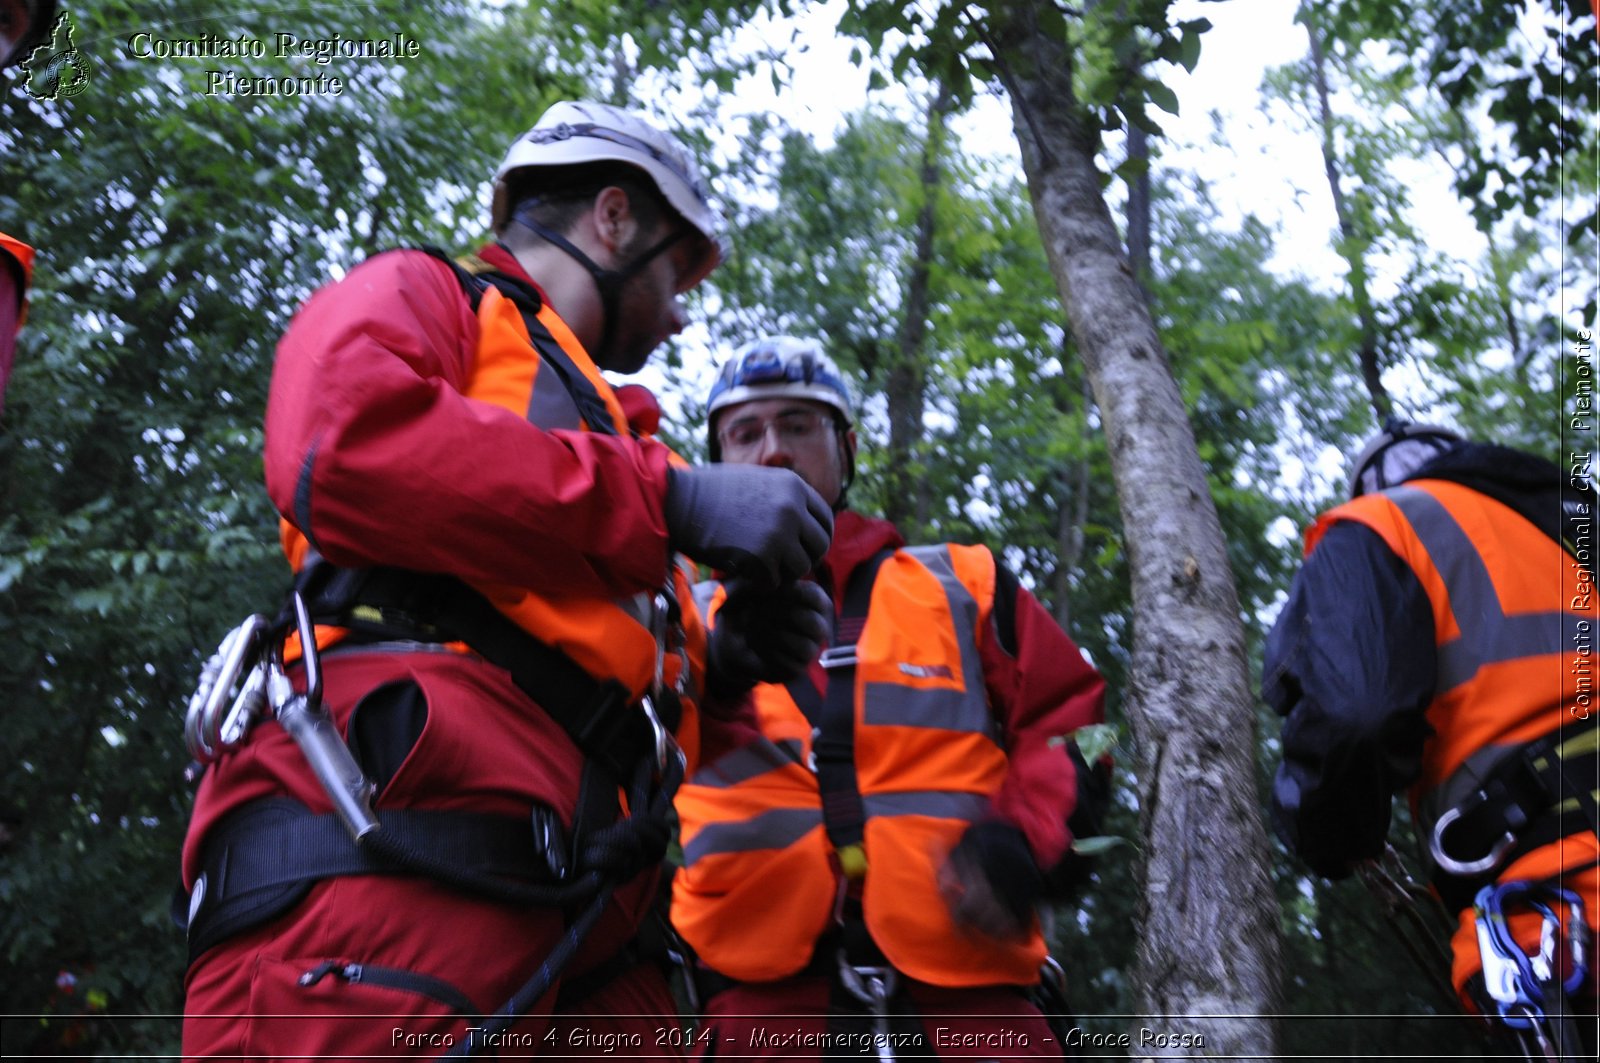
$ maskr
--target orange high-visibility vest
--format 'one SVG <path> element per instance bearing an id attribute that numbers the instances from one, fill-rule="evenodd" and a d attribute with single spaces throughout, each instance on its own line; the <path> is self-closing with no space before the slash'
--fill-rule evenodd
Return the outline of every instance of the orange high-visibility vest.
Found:
<path id="1" fill-rule="evenodd" d="M 612 427 L 624 436 L 629 431 L 626 416 L 609 384 L 563 320 L 544 302 L 535 317 L 529 320 L 515 302 L 490 284 L 483 292 L 476 312 L 480 331 L 470 376 L 461 391 L 464 395 L 526 415 L 529 421 L 545 429 L 590 430 L 578 405 L 552 363 L 575 367 L 582 377 L 573 383 L 603 405 Z M 499 611 L 542 642 L 560 650 L 597 679 L 617 679 L 637 698 L 645 693 L 655 679 L 657 639 L 649 627 L 652 594 L 643 593 L 612 601 L 580 598 L 548 599 L 521 587 L 477 581 L 467 581 Z M 280 540 L 292 566 L 298 572 L 311 552 L 310 543 L 301 531 L 287 521 L 280 522 Z M 689 578 L 679 565 L 671 565 L 671 592 L 682 602 L 690 601 Z M 666 685 L 675 684 L 683 660 L 670 653 L 662 663 Z M 319 645 L 338 637 L 331 629 L 319 629 Z M 685 623 L 698 625 L 693 609 L 683 609 Z M 697 656 L 704 639 L 689 638 Z"/>
<path id="2" fill-rule="evenodd" d="M 13 237 L 0 232 L 0 253 L 8 254 L 17 262 L 21 270 L 21 284 L 18 289 L 19 309 L 18 325 L 26 322 L 27 294 L 31 284 L 32 269 L 35 253 L 32 247 Z"/>
<path id="3" fill-rule="evenodd" d="M 1437 677 L 1427 719 L 1435 734 L 1425 748 L 1420 778 L 1413 791 L 1414 805 L 1430 827 L 1442 812 L 1471 794 L 1495 764 L 1569 720 L 1564 710 L 1593 698 L 1593 687 L 1582 685 L 1590 661 L 1580 659 L 1572 636 L 1582 630 L 1596 631 L 1596 596 L 1578 592 L 1593 585 L 1577 559 L 1511 508 L 1469 488 L 1445 481 L 1419 480 L 1376 494 L 1363 496 L 1323 514 L 1307 535 L 1308 555 L 1333 522 L 1352 519 L 1374 530 L 1415 573 L 1432 606 L 1437 652 Z"/>
<path id="4" fill-rule="evenodd" d="M 995 602 L 995 563 L 983 547 L 945 545 L 898 550 L 879 569 L 859 642 L 854 680 L 855 774 L 864 813 L 862 905 L 867 928 L 889 962 L 909 977 L 940 986 L 1034 984 L 1047 950 L 1036 922 L 1024 942 L 1003 942 L 963 931 L 954 924 L 936 885 L 937 870 L 968 826 L 983 815 L 1007 774 L 1007 760 L 987 698 L 977 645 Z M 763 737 L 698 769 L 677 795 L 685 864 L 674 880 L 673 922 L 704 963 L 741 981 L 768 981 L 794 974 L 807 965 L 818 937 L 828 929 L 842 884 L 839 860 L 826 833 L 817 777 L 812 769 L 812 726 L 786 688 L 768 683 L 754 692 Z M 711 624 L 722 597 L 719 589 L 708 610 Z"/>

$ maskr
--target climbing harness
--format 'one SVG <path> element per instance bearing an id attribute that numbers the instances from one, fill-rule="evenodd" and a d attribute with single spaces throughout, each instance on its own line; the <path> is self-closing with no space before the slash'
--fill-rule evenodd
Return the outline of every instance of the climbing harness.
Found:
<path id="1" fill-rule="evenodd" d="M 1483 991 L 1497 1020 L 1512 1031 L 1532 1059 L 1576 1058 L 1580 1038 L 1571 1014 L 1571 998 L 1588 975 L 1589 931 L 1581 898 L 1573 891 L 1540 882 L 1513 881 L 1483 887 L 1474 903 L 1475 928 L 1482 962 Z M 1516 907 L 1528 908 L 1542 917 L 1538 951 L 1530 956 L 1509 933 L 1506 910 Z"/>
<path id="2" fill-rule="evenodd" d="M 602 913 L 615 887 L 664 855 L 670 836 L 671 803 L 686 765 L 663 714 L 677 715 L 689 672 L 674 596 L 655 594 L 647 626 L 657 638 L 654 683 L 636 702 L 617 683 L 599 683 L 559 652 L 519 630 L 463 584 L 384 569 L 356 573 L 313 561 L 297 582 L 289 607 L 300 642 L 306 689 L 297 692 L 285 669 L 282 638 L 288 626 L 255 614 L 229 634 L 205 666 L 185 717 L 185 743 L 197 763 L 190 776 L 246 741 L 253 727 L 270 713 L 294 739 L 334 808 L 334 816 L 318 816 L 288 798 L 253 802 L 230 814 L 208 837 L 184 926 L 189 931 L 191 960 L 216 942 L 288 909 L 319 879 L 341 874 L 419 874 L 474 895 L 524 905 L 579 910 L 557 946 L 520 990 L 481 1025 L 489 1035 L 505 1030 L 547 993 Z M 433 641 L 463 640 L 489 662 L 499 665 L 567 731 L 590 761 L 584 788 L 592 811 L 576 815 L 570 855 L 553 811 L 536 805 L 530 822 L 476 814 L 397 809 L 373 813 L 373 789 L 322 703 L 322 671 L 313 615 L 337 622 L 357 612 L 381 630 L 392 631 L 399 616 L 432 618 L 415 632 Z M 615 821 L 617 781 L 625 782 L 629 815 Z M 466 1039 L 459 1054 L 472 1055 L 494 1041 L 489 1036 Z M 664 681 L 667 655 L 683 657 L 675 684 Z M 433 608 L 415 611 L 424 598 Z"/>

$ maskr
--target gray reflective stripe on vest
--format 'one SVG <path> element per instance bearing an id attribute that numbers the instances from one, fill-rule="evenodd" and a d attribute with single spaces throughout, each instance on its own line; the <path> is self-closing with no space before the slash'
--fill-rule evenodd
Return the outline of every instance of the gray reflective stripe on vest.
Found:
<path id="1" fill-rule="evenodd" d="M 1443 579 L 1460 635 L 1438 646 L 1436 698 L 1469 681 L 1484 665 L 1562 652 L 1564 615 L 1561 611 L 1506 615 L 1478 549 L 1445 506 L 1432 495 L 1416 487 L 1399 487 L 1383 493 L 1399 507 Z"/>
<path id="2" fill-rule="evenodd" d="M 983 816 L 989 807 L 989 799 L 982 795 L 966 792 L 944 791 L 914 791 L 862 795 L 868 818 L 914 815 L 974 822 Z"/>
<path id="3" fill-rule="evenodd" d="M 823 824 L 820 809 L 779 809 L 764 813 L 743 821 L 716 823 L 703 828 L 683 849 L 686 867 L 707 856 L 721 854 L 786 848 Z"/>
<path id="4" fill-rule="evenodd" d="M 701 858 L 711 855 L 786 848 L 822 824 L 821 809 L 779 809 L 760 814 L 747 820 L 712 824 L 702 829 L 684 849 L 685 864 L 691 865 Z M 965 792 L 939 791 L 914 791 L 863 796 L 865 810 L 869 819 L 912 815 L 975 822 L 983 817 L 990 805 L 986 796 Z"/>
<path id="5" fill-rule="evenodd" d="M 976 644 L 978 603 L 955 573 L 947 546 L 907 548 L 901 552 L 910 555 L 936 577 L 945 593 L 957 640 L 964 688 L 960 690 L 940 689 L 918 689 L 894 683 L 866 683 L 864 693 L 863 719 L 866 724 L 923 727 L 959 732 L 992 734 L 994 726 L 985 691 L 981 664 Z M 900 662 L 902 668 L 914 668 L 914 662 Z"/>
<path id="6" fill-rule="evenodd" d="M 691 780 L 691 784 L 711 788 L 728 788 L 747 782 L 769 772 L 801 763 L 801 744 L 791 739 L 775 743 L 763 737 L 745 746 L 728 753 L 696 771 Z"/>
<path id="7" fill-rule="evenodd" d="M 547 359 L 541 354 L 530 397 L 526 416 L 529 421 L 547 430 L 561 429 L 576 430 L 583 428 L 583 418 L 576 403 L 562 381 L 559 373 Z"/>
<path id="8" fill-rule="evenodd" d="M 691 591 L 694 602 L 703 624 L 710 630 L 709 610 L 713 598 L 721 585 L 719 581 L 713 580 L 708 580 L 696 583 L 692 586 Z"/>

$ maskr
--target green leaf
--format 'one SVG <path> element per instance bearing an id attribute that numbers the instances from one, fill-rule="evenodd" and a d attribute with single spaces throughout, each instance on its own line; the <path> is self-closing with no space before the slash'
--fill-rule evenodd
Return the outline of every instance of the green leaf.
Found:
<path id="1" fill-rule="evenodd" d="M 1148 81 L 1145 86 L 1147 99 L 1162 110 L 1174 115 L 1179 115 L 1179 102 L 1175 93 L 1163 83 L 1158 81 Z"/>
<path id="2" fill-rule="evenodd" d="M 1074 838 L 1071 844 L 1071 850 L 1079 856 L 1090 857 L 1096 856 L 1123 845 L 1131 844 L 1124 837 L 1107 835 L 1078 838 Z"/>
<path id="3" fill-rule="evenodd" d="M 1201 38 L 1199 32 L 1185 28 L 1182 33 L 1180 57 L 1179 61 L 1185 70 L 1192 73 L 1198 63 L 1201 53 Z"/>

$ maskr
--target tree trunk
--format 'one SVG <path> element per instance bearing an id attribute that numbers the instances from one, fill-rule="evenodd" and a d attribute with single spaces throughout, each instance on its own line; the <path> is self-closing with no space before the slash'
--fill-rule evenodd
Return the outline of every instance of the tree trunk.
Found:
<path id="1" fill-rule="evenodd" d="M 1133 582 L 1134 639 L 1127 709 L 1136 747 L 1145 870 L 1134 991 L 1140 1015 L 1133 1031 L 1133 1055 L 1182 1053 L 1270 1058 L 1276 1049 L 1274 1010 L 1278 1001 L 1278 928 L 1255 784 L 1255 718 L 1237 597 L 1219 522 L 1180 393 L 1101 190 L 1096 126 L 1073 96 L 1070 51 L 1062 35 L 1040 32 L 1039 13 L 1056 11 L 1043 0 L 1005 0 L 991 9 L 989 45 L 1009 90 L 1025 174 L 1049 260 L 1106 429 Z M 1199 1035 L 1204 1045 L 1141 1042 L 1140 1027 L 1175 1036 Z"/>
<path id="2" fill-rule="evenodd" d="M 1061 496 L 1058 507 L 1056 536 L 1057 562 L 1050 582 L 1056 622 L 1065 631 L 1071 632 L 1071 587 L 1082 558 L 1085 542 L 1085 527 L 1088 522 L 1091 463 L 1087 441 L 1089 432 L 1087 425 L 1093 397 L 1087 378 L 1079 377 L 1079 400 L 1083 412 L 1084 438 L 1078 459 L 1066 461 L 1057 474 Z M 1069 411 L 1064 384 L 1056 405 L 1063 414 Z M 1069 353 L 1069 344 L 1063 339 L 1061 356 L 1065 365 Z"/>
<path id="3" fill-rule="evenodd" d="M 929 104 L 919 175 L 919 181 L 923 199 L 917 222 L 914 252 L 906 280 L 904 309 L 897 344 L 886 383 L 890 431 L 884 516 L 915 538 L 927 527 L 930 505 L 927 479 L 919 472 L 918 450 L 922 441 L 926 389 L 925 344 L 930 307 L 930 281 L 938 194 L 942 179 L 940 164 L 943 125 L 953 100 L 948 82 L 941 79 Z"/>
<path id="4" fill-rule="evenodd" d="M 1309 34 L 1314 86 L 1317 94 L 1325 174 L 1329 184 L 1340 232 L 1340 250 L 1348 265 L 1348 278 L 1358 319 L 1359 335 L 1358 359 L 1361 372 L 1378 424 L 1384 423 L 1392 412 L 1392 403 L 1382 382 L 1378 348 L 1378 330 L 1368 288 L 1368 274 L 1364 251 L 1366 238 L 1352 215 L 1343 192 L 1336 150 L 1325 59 L 1319 31 L 1310 12 L 1302 10 L 1302 16 Z"/>

